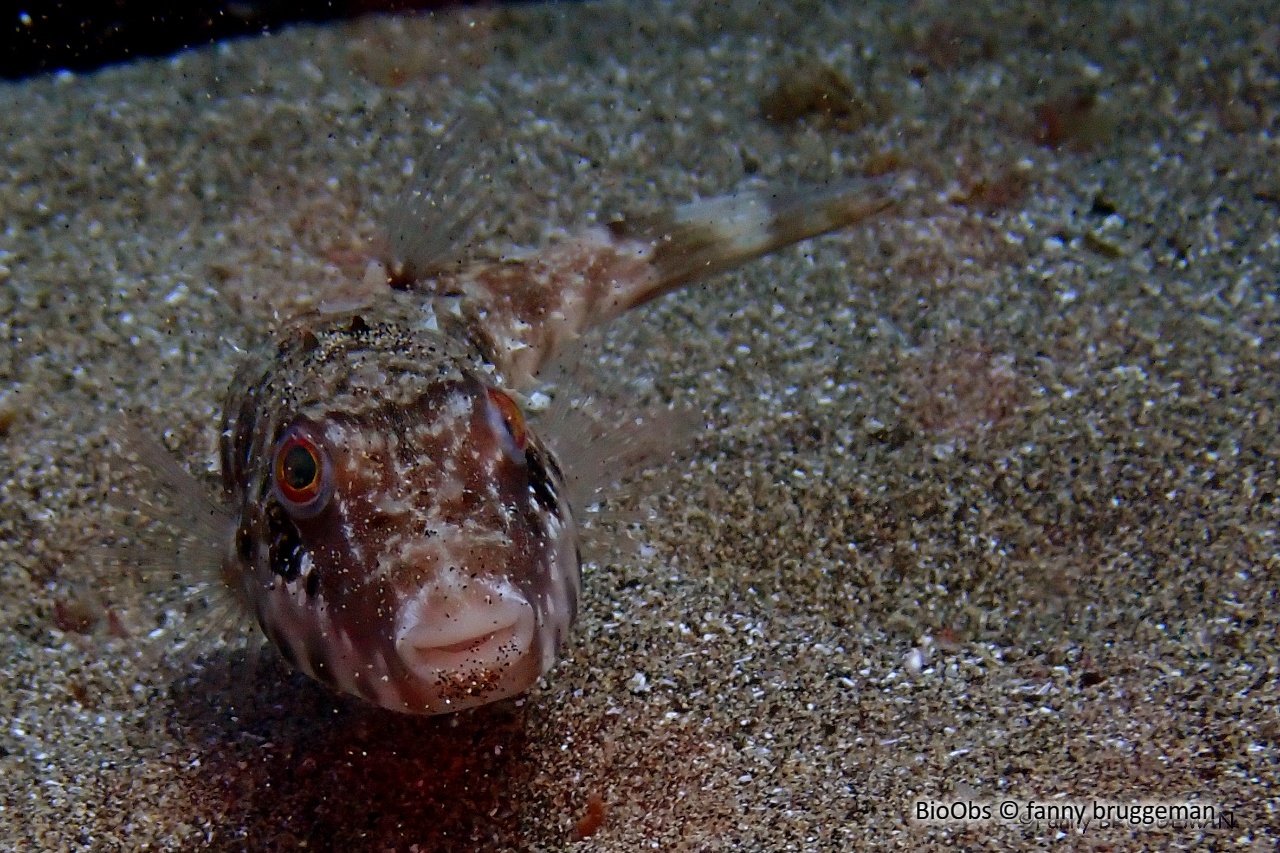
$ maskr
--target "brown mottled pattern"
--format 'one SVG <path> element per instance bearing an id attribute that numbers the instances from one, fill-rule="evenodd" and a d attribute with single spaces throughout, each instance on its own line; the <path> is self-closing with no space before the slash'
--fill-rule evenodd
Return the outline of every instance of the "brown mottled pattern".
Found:
<path id="1" fill-rule="evenodd" d="M 488 353 L 514 387 L 525 387 L 562 347 L 583 331 L 611 319 L 636 304 L 632 294 L 654 280 L 651 244 L 617 240 L 597 229 L 530 258 L 473 268 L 430 286 L 454 289 L 464 294 L 464 310 L 473 338 L 488 347 Z"/>
<path id="2" fill-rule="evenodd" d="M 679 287 L 802 240 L 849 225 L 887 209 L 894 203 L 884 182 L 848 181 L 814 192 L 771 195 L 748 193 L 687 204 L 653 214 L 614 221 L 604 228 L 587 229 L 574 238 L 525 258 L 474 267 L 414 284 L 423 292 L 463 294 L 462 310 L 473 338 L 514 387 L 526 386 L 568 341 L 585 331 Z"/>
<path id="3" fill-rule="evenodd" d="M 475 266 L 420 282 L 355 316 L 336 320 L 300 319 L 281 335 L 275 349 L 255 357 L 242 369 L 226 403 L 222 443 L 223 486 L 240 520 L 224 574 L 286 658 L 322 682 L 392 709 L 428 714 L 458 710 L 521 692 L 552 665 L 576 615 L 580 581 L 576 528 L 564 492 L 561 462 L 531 433 L 504 389 L 524 388 L 567 342 L 589 328 L 690 280 L 872 214 L 890 203 L 846 188 L 783 203 L 752 194 L 686 205 L 640 222 L 593 229 L 521 260 Z M 303 455 L 305 501 L 274 478 L 292 448 Z"/>
<path id="4" fill-rule="evenodd" d="M 567 506 L 546 507 L 537 499 L 548 487 L 530 483 L 527 467 L 504 456 L 487 421 L 486 385 L 470 351 L 451 339 L 417 328 L 367 321 L 363 317 L 293 330 L 274 351 L 248 363 L 227 402 L 223 439 L 223 471 L 228 496 L 240 513 L 240 536 L 245 553 L 234 555 L 227 574 L 285 656 L 319 680 L 401 710 L 436 712 L 464 707 L 505 688 L 503 695 L 525 687 L 545 668 L 541 645 L 522 649 L 498 671 L 443 678 L 434 686 L 411 674 L 396 653 L 397 618 L 408 599 L 431 580 L 431 574 L 454 565 L 472 576 L 500 575 L 510 580 L 539 611 L 539 628 L 561 638 L 576 606 L 576 577 L 555 618 L 547 616 L 548 593 L 557 586 L 546 575 L 577 559 L 559 532 L 573 529 Z M 285 518 L 272 487 L 274 448 L 285 430 L 302 425 L 328 452 L 334 480 L 332 496 L 320 513 L 311 518 Z M 294 529 L 306 552 L 304 576 L 290 583 L 271 564 L 272 526 L 281 518 Z M 395 692 L 369 682 L 384 676 Z M 549 455 L 532 437 L 530 446 Z M 553 476 L 539 466 L 538 477 Z"/>

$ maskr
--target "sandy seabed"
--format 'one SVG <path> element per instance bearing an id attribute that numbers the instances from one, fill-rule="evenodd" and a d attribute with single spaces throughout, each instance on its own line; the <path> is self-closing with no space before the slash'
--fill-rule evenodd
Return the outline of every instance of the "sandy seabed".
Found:
<path id="1" fill-rule="evenodd" d="M 101 71 L 1 87 L 0 286 L 0 848 L 19 850 L 845 850 L 871 848 L 1276 849 L 1280 768 L 1277 527 L 1280 22 L 1272 7 L 1248 3 L 702 4 L 540 6 L 304 28 Z M 607 549 L 586 569 L 583 614 L 565 661 L 526 700 L 451 718 L 402 718 L 332 695 L 272 660 L 254 669 L 239 648 L 211 641 L 198 658 L 160 653 L 202 630 L 176 582 L 154 588 L 90 557 L 118 532 L 132 481 L 113 444 L 125 409 L 213 488 L 218 408 L 241 351 L 265 339 L 281 315 L 360 292 L 388 210 L 427 164 L 440 127 L 481 102 L 495 121 L 470 126 L 463 156 L 478 162 L 476 252 L 537 244 L 582 222 L 731 190 L 890 172 L 911 189 L 898 208 L 856 228 L 799 246 L 638 311 L 595 341 L 602 365 L 640 397 L 695 408 L 709 424 L 674 472 L 628 499 L 651 517 L 632 548 Z M 1024 822 L 915 821 L 917 803 L 1127 803 L 1137 800 L 1215 805 L 1214 827 L 1110 828 L 1036 811 Z"/>

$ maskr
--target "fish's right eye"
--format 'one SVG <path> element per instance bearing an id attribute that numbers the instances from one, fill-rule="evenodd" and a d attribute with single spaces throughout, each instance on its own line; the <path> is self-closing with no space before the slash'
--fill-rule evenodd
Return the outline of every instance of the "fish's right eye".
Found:
<path id="1" fill-rule="evenodd" d="M 528 430 L 523 414 L 514 400 L 507 394 L 493 387 L 486 388 L 490 409 L 490 420 L 500 420 L 508 443 L 507 451 L 511 456 L 522 458 L 528 442 Z"/>
<path id="2" fill-rule="evenodd" d="M 332 478 L 331 465 L 325 452 L 307 433 L 305 429 L 295 426 L 286 432 L 277 445 L 274 457 L 273 474 L 275 489 L 284 507 L 291 515 L 301 518 L 311 517 L 323 509 L 330 495 Z"/>

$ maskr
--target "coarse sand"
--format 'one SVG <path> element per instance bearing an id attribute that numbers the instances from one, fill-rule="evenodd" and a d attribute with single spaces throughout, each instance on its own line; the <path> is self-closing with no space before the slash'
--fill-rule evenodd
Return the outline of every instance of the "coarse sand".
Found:
<path id="1" fill-rule="evenodd" d="M 1248 3 L 707 3 L 528 6 L 296 29 L 104 70 L 0 86 L 0 330 L 0 848 L 7 850 L 696 850 L 1011 849 L 1274 849 L 1280 836 L 1279 575 L 1280 20 L 1273 5 Z M 564 661 L 527 698 L 451 718 L 402 718 L 331 694 L 267 655 L 255 666 L 241 646 L 204 634 L 184 559 L 156 582 L 108 559 L 137 508 L 135 477 L 113 441 L 136 423 L 214 491 L 218 410 L 242 350 L 263 342 L 282 316 L 368 291 L 388 211 L 444 155 L 474 161 L 477 256 L 543 243 L 580 224 L 745 187 L 790 187 L 885 173 L 906 189 L 899 207 L 855 228 L 798 246 L 641 309 L 596 338 L 589 359 L 639 400 L 695 408 L 708 422 L 681 462 L 632 487 L 621 508 L 649 518 L 628 536 L 615 524 L 585 572 L 582 616 Z M 1215 805 L 1214 826 L 1054 826 L 1026 805 L 1139 801 Z M 1014 804 L 1021 822 L 916 821 L 918 802 Z M 458 151 L 433 152 L 442 128 L 466 113 Z"/>

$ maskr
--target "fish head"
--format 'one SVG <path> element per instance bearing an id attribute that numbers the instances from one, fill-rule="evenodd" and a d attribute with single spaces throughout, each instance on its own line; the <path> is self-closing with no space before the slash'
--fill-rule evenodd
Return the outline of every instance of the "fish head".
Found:
<path id="1" fill-rule="evenodd" d="M 289 662 L 326 684 L 396 711 L 431 714 L 458 711 L 522 693 L 551 667 L 576 615 L 581 573 L 577 534 L 560 465 L 525 421 L 517 402 L 450 340 L 356 320 L 288 336 L 274 355 L 246 372 L 227 403 L 222 440 L 223 485 L 240 515 L 223 574 L 257 618 L 266 635 Z"/>

